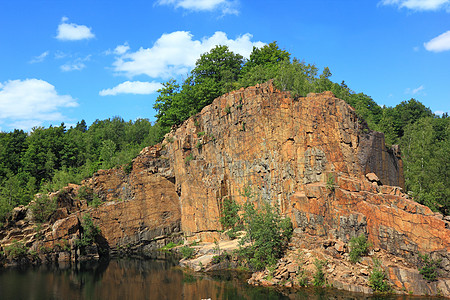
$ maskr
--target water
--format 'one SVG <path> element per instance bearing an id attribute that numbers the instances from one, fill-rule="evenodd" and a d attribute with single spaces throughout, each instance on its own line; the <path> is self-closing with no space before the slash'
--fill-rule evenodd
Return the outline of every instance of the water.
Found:
<path id="1" fill-rule="evenodd" d="M 246 299 L 427 299 L 423 298 L 412 298 L 403 296 L 377 297 L 372 297 L 335 290 L 315 289 L 290 290 L 278 291 L 273 288 L 252 287 L 246 284 L 247 273 L 223 272 L 211 275 L 187 273 L 176 267 L 177 263 L 175 259 L 158 260 L 128 259 L 115 259 L 100 263 L 88 263 L 74 267 L 60 268 L 41 266 L 42 267 L 19 269 L 15 268 L 0 270 L 0 300 L 13 300 L 92 299 L 120 300 L 133 299 L 139 300 L 146 299 Z"/>

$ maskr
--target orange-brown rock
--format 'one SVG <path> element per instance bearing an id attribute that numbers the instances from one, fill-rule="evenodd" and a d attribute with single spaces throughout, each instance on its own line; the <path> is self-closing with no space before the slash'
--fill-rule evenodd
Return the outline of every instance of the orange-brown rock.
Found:
<path id="1" fill-rule="evenodd" d="M 444 268 L 449 271 L 450 232 L 448 223 L 429 209 L 408 199 L 398 186 L 403 186 L 402 166 L 398 148 L 387 150 L 384 144 L 383 134 L 369 131 L 350 106 L 329 92 L 293 99 L 288 92 L 278 92 L 270 82 L 265 84 L 240 90 L 221 96 L 195 116 L 167 135 L 162 145 L 144 149 L 134 161 L 132 173 L 128 176 L 119 170 L 100 171 L 92 178 L 90 184 L 108 199 L 131 199 L 125 203 L 130 206 L 137 199 L 152 199 L 156 205 L 160 201 L 168 201 L 181 210 L 181 214 L 173 214 L 180 217 L 182 231 L 189 236 L 201 237 L 205 242 L 219 237 L 216 231 L 222 229 L 219 221 L 221 205 L 224 198 L 232 198 L 241 204 L 247 199 L 241 194 L 245 187 L 251 187 L 255 196 L 252 200 L 259 203 L 265 201 L 281 207 L 282 212 L 290 215 L 297 227 L 309 233 L 347 242 L 353 236 L 366 233 L 373 244 L 394 254 L 416 259 L 418 252 L 427 252 L 444 259 Z M 156 175 L 167 182 L 165 191 L 152 194 L 151 179 Z M 365 177 L 369 173 L 373 173 L 372 182 Z M 161 221 L 160 214 L 155 214 L 156 223 Z M 115 234 L 121 236 L 121 232 L 118 228 Z"/>
<path id="2" fill-rule="evenodd" d="M 159 175 L 135 176 L 133 173 L 129 176 L 132 183 L 128 184 L 129 190 L 124 189 L 125 193 L 130 193 L 130 197 L 123 195 L 126 200 L 118 200 L 107 203 L 92 211 L 91 215 L 99 226 L 110 247 L 133 245 L 145 245 L 149 244 L 153 241 L 180 231 L 180 208 L 177 195 L 173 183 Z M 111 193 L 107 193 L 108 197 Z"/>

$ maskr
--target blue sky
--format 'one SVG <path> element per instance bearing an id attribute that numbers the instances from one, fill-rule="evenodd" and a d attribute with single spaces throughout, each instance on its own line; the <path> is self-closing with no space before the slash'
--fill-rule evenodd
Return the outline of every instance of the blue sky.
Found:
<path id="1" fill-rule="evenodd" d="M 133 0 L 129 1 L 103 0 L 90 1 L 80 0 L 5 0 L 0 3 L 0 130 L 7 131 L 17 128 L 28 130 L 35 126 L 59 125 L 62 121 L 69 127 L 84 118 L 89 126 L 94 120 L 120 116 L 127 120 L 147 118 L 154 122 L 153 106 L 160 83 L 172 78 L 183 78 L 191 70 L 200 54 L 208 51 L 217 44 L 226 44 L 234 51 L 248 57 L 253 47 L 276 41 L 280 47 L 308 63 L 315 63 L 320 70 L 327 65 L 333 74 L 331 79 L 336 82 L 344 80 L 352 90 L 370 95 L 379 105 L 394 106 L 402 101 L 415 98 L 437 113 L 450 112 L 450 0 L 263 0 L 259 1 L 233 0 Z"/>

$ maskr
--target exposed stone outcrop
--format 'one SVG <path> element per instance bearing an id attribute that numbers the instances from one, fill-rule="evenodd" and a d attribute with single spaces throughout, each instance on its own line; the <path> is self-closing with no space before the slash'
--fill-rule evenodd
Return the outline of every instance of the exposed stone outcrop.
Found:
<path id="1" fill-rule="evenodd" d="M 181 231 L 189 240 L 198 239 L 210 241 L 220 237 L 218 231 L 222 229 L 219 220 L 223 200 L 230 197 L 239 203 L 249 200 L 242 192 L 250 186 L 254 196 L 251 200 L 259 204 L 266 202 L 279 206 L 284 214 L 291 217 L 297 232 L 323 240 L 334 240 L 340 248 L 344 248 L 351 237 L 365 233 L 374 247 L 393 255 L 406 259 L 412 264 L 417 263 L 418 253 L 429 253 L 434 258 L 442 259 L 443 276 L 450 276 L 450 224 L 442 216 L 411 200 L 401 191 L 404 186 L 403 167 L 398 147 L 386 148 L 383 134 L 369 130 L 352 107 L 329 92 L 313 94 L 295 99 L 287 92 L 279 92 L 269 83 L 232 92 L 215 99 L 213 103 L 169 133 L 161 144 L 143 149 L 134 161 L 129 175 L 121 169 L 101 170 L 82 184 L 90 188 L 106 202 L 96 209 L 88 208 L 85 202 L 77 200 L 76 191 L 68 192 L 69 197 L 60 197 L 58 213 L 53 217 L 54 226 L 46 234 L 46 243 L 64 239 L 73 240 L 79 232 L 79 222 L 82 214 L 88 211 L 102 231 L 102 236 L 112 252 L 125 248 L 150 250 L 180 236 Z M 407 283 L 404 271 L 392 269 L 389 273 L 393 282 Z M 19 208 L 12 216 L 16 223 L 24 214 Z M 12 240 L 0 235 L 2 246 Z"/>

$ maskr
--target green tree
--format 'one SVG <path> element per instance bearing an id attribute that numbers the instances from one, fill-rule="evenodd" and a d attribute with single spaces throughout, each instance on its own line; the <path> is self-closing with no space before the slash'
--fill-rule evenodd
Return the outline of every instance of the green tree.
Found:
<path id="1" fill-rule="evenodd" d="M 252 244 L 246 252 L 252 254 L 250 261 L 254 268 L 258 269 L 262 269 L 268 265 L 274 265 L 278 259 L 282 256 L 287 245 L 292 235 L 292 224 L 289 218 L 282 218 L 279 212 L 278 208 L 271 207 L 267 202 L 261 209 L 256 209 L 253 203 L 247 201 L 244 205 L 244 212 L 243 217 L 245 228 L 247 233 L 243 240 L 248 241 Z"/>
<path id="2" fill-rule="evenodd" d="M 426 205 L 434 210 L 438 210 L 447 215 L 450 213 L 450 188 L 448 184 L 450 177 L 450 123 L 448 118 L 444 119 L 445 120 L 427 117 L 419 120 L 406 126 L 404 130 L 404 135 L 401 140 L 401 144 L 403 151 L 405 180 L 407 190 L 412 191 L 416 201 Z M 434 129 L 442 126 L 441 122 L 446 122 L 445 130 L 437 132 Z"/>
<path id="3" fill-rule="evenodd" d="M 264 82 L 275 77 L 276 70 L 279 63 L 289 61 L 290 59 L 290 54 L 288 51 L 280 49 L 275 41 L 260 48 L 254 47 L 248 61 L 246 61 L 242 69 L 240 76 L 240 85 L 246 87 L 258 83 Z"/>
<path id="4" fill-rule="evenodd" d="M 173 79 L 163 84 L 163 88 L 158 91 L 159 95 L 156 100 L 154 108 L 157 110 L 157 119 L 166 132 L 174 125 L 178 125 L 186 119 L 200 111 L 204 107 L 209 104 L 216 98 L 232 89 L 235 85 L 242 67 L 243 61 L 243 57 L 230 51 L 227 46 L 217 46 L 204 54 L 198 59 L 194 68 L 191 72 L 189 77 L 185 80 L 181 86 Z"/>

